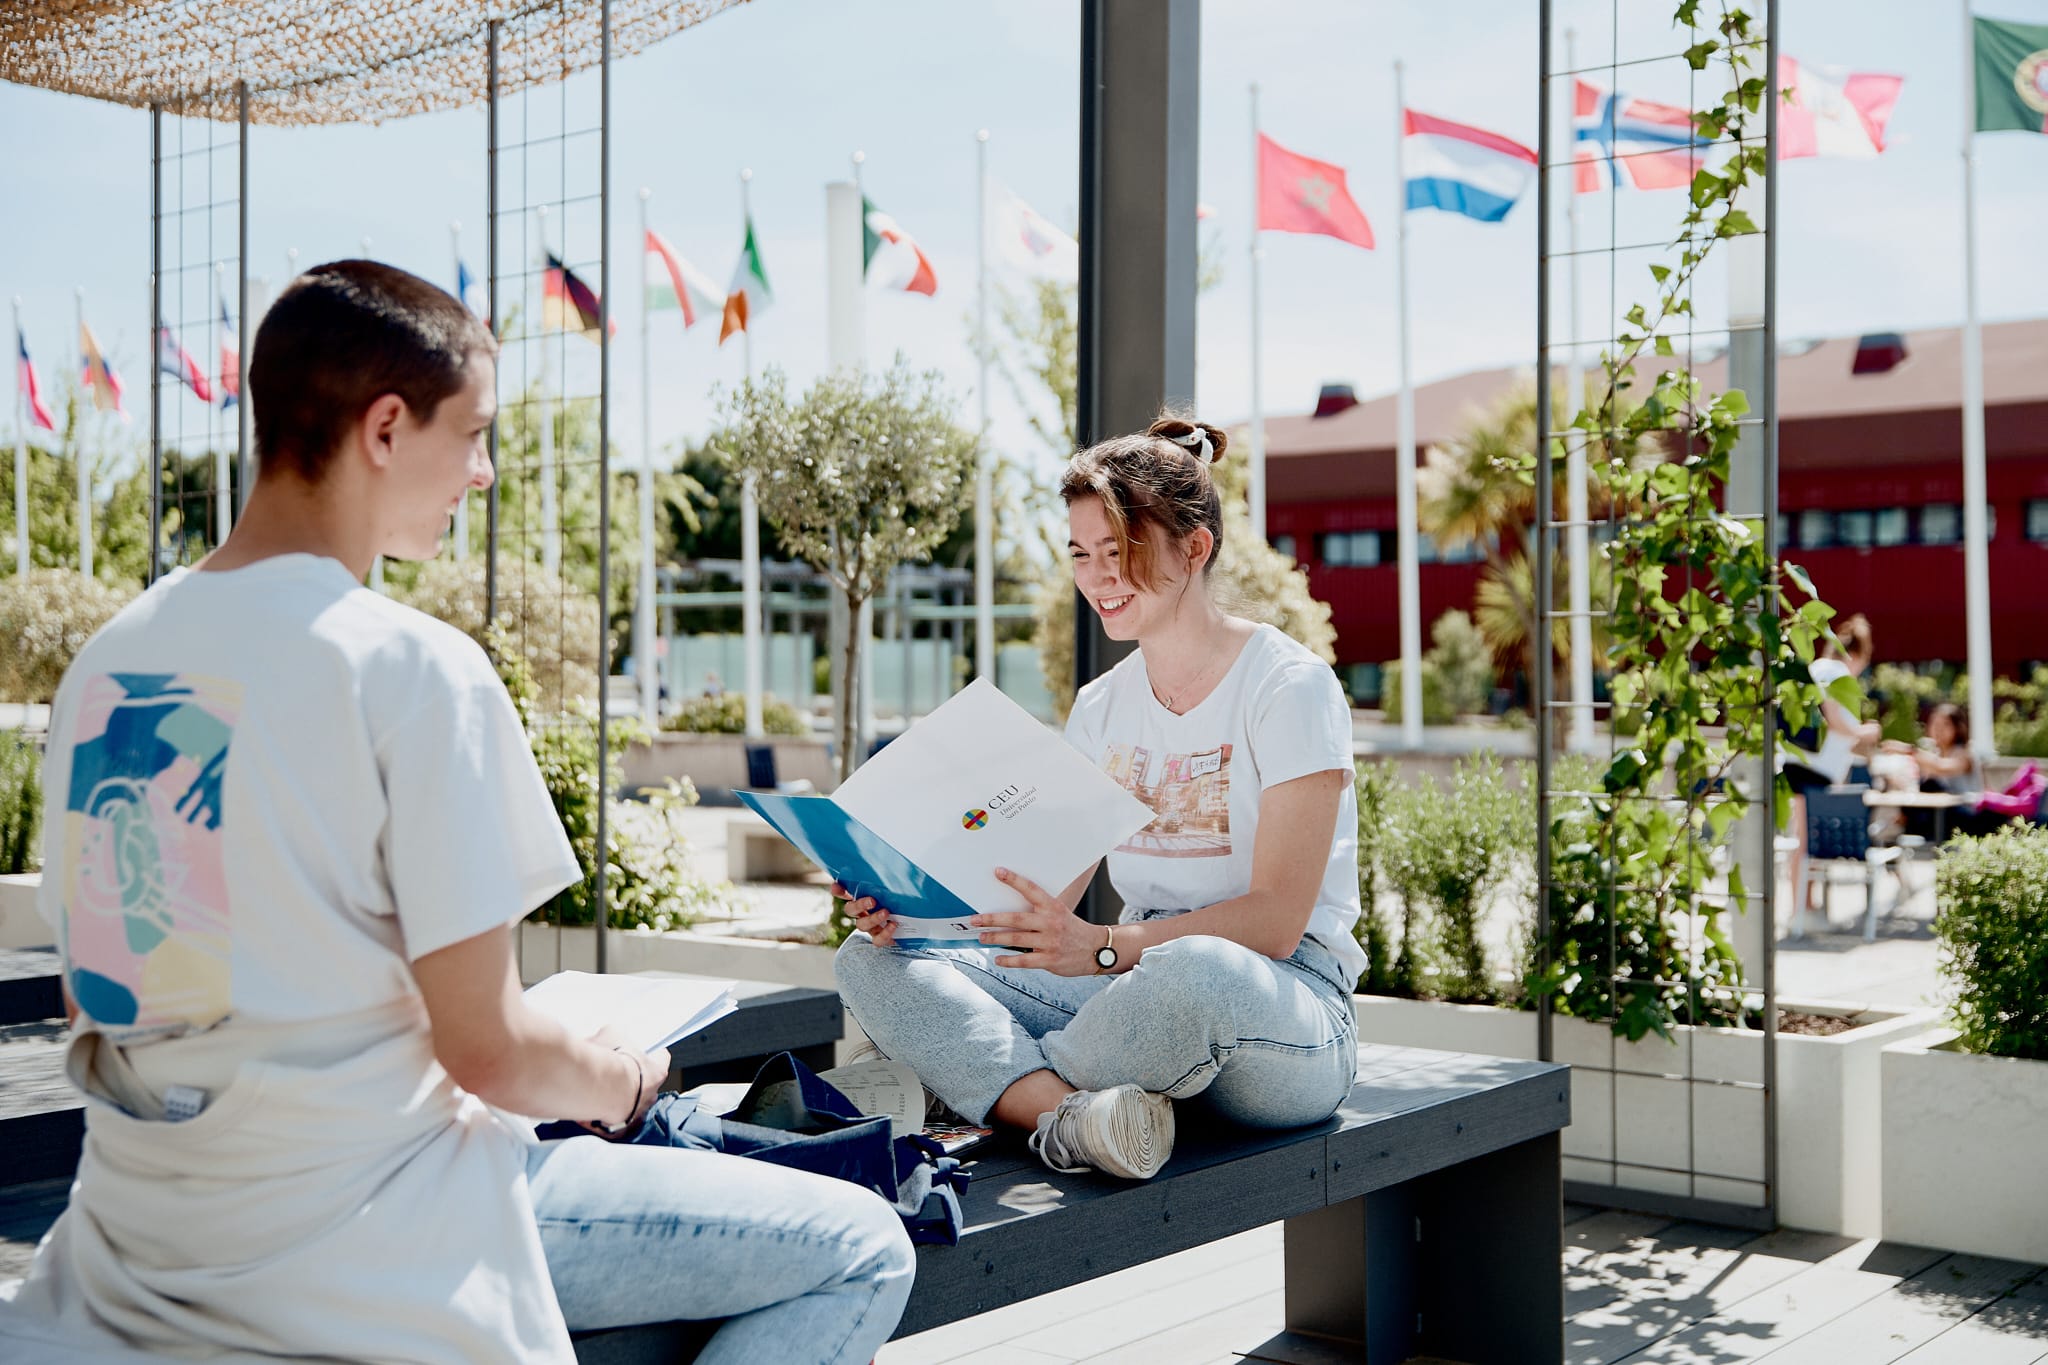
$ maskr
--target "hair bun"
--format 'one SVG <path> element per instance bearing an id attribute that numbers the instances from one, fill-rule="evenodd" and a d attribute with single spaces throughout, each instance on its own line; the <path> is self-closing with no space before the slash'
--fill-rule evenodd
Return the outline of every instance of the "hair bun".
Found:
<path id="1" fill-rule="evenodd" d="M 1208 424 L 1177 417 L 1162 417 L 1147 428 L 1148 435 L 1169 441 L 1185 449 L 1203 465 L 1212 465 L 1221 459 L 1228 445 L 1228 437 L 1221 429 Z"/>

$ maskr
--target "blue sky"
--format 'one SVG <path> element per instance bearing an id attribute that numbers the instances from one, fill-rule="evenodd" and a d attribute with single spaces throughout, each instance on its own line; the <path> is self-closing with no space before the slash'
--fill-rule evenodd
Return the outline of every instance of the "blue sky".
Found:
<path id="1" fill-rule="evenodd" d="M 757 0 L 617 64 L 614 77 L 615 434 L 624 460 L 639 459 L 637 188 L 650 187 L 652 224 L 721 285 L 739 248 L 738 171 L 751 167 L 754 211 L 778 303 L 757 325 L 755 359 L 804 381 L 824 367 L 824 183 L 847 176 L 851 152 L 865 152 L 865 187 L 932 255 L 941 284 L 937 297 L 869 294 L 868 353 L 941 369 L 972 413 L 976 128 L 991 129 L 991 171 L 1056 222 L 1076 215 L 1076 0 Z M 1523 0 L 1394 3 L 1390 0 L 1209 0 L 1202 8 L 1202 196 L 1225 275 L 1201 303 L 1197 408 L 1212 420 L 1237 421 L 1250 407 L 1246 235 L 1252 174 L 1246 86 L 1259 81 L 1264 130 L 1293 149 L 1342 165 L 1384 248 L 1367 254 L 1328 239 L 1267 235 L 1264 271 L 1267 412 L 1303 412 L 1326 379 L 1378 394 L 1395 385 L 1393 238 L 1396 185 L 1392 59 L 1405 58 L 1409 105 L 1535 142 L 1535 6 Z M 1808 0 L 1785 8 L 1783 47 L 1803 61 L 1906 76 L 1886 155 L 1877 161 L 1799 161 L 1781 179 L 1781 333 L 1796 337 L 1955 323 L 1961 316 L 1962 7 L 1919 0 Z M 148 253 L 148 118 L 137 111 L 0 84 L 0 294 L 20 296 L 29 341 L 46 375 L 71 360 L 74 287 L 85 287 L 87 316 L 123 368 L 143 431 Z M 255 130 L 252 152 L 251 273 L 276 285 L 295 246 L 302 265 L 360 250 L 448 282 L 451 220 L 464 223 L 464 256 L 481 273 L 485 203 L 484 115 L 473 108 L 367 128 Z M 1419 380 L 1530 359 L 1534 346 L 1533 201 L 1496 226 L 1425 212 L 1411 217 L 1414 367 Z M 2048 211 L 2048 139 L 2009 133 L 1978 139 L 1980 266 L 1986 319 L 2048 315 L 2048 280 L 2037 245 Z M 711 387 L 740 378 L 740 349 L 667 313 L 654 317 L 652 430 L 657 445 L 711 426 Z M 1579 28 L 1579 63 L 1648 57 L 1680 47 L 1660 30 L 1667 4 L 1628 0 L 1636 27 L 1608 34 L 1609 3 L 1557 0 L 1558 18 Z M 1677 191 L 1614 202 L 1614 230 L 1625 240 L 1656 240 L 1681 211 Z M 1652 98 L 1685 99 L 1682 63 L 1631 66 L 1623 88 Z M 173 312 L 199 354 L 211 290 L 202 268 Z M 568 105 L 573 124 L 592 102 L 593 82 L 583 77 L 566 92 L 532 97 L 535 118 Z M 1034 449 L 999 383 L 994 401 L 999 443 L 1021 454 Z M 2048 24 L 2048 0 L 2001 0 L 1986 13 Z M 1611 302 L 1606 278 L 1588 279 L 1581 303 L 1596 320 Z M 1587 198 L 1587 241 L 1607 232 L 1609 200 Z M 589 382 L 595 349 L 573 344 L 570 383 Z M 1703 324 L 1717 323 L 1721 283 L 1701 282 Z M 1631 261 L 1613 298 L 1624 304 L 1645 294 Z M 205 420 L 197 404 L 177 398 L 173 421 L 193 431 Z M 593 231 L 571 223 L 570 252 L 594 254 Z M 207 258 L 196 217 L 186 259 Z M 215 247 L 233 250 L 225 217 Z"/>

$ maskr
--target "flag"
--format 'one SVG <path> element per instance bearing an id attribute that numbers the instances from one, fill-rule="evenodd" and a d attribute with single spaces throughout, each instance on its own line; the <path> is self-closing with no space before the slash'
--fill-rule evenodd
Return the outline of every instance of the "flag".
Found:
<path id="1" fill-rule="evenodd" d="M 599 296 L 556 256 L 549 252 L 546 256 L 547 268 L 543 276 L 543 325 L 550 330 L 576 330 L 593 342 L 601 342 L 600 323 L 602 312 Z M 618 330 L 614 320 L 609 329 L 614 336 Z"/>
<path id="2" fill-rule="evenodd" d="M 772 305 L 773 297 L 765 272 L 750 214 L 746 221 L 742 251 L 734 271 L 724 304 L 720 335 L 720 345 L 734 333 L 747 331 L 756 317 Z"/>
<path id="3" fill-rule="evenodd" d="M 1435 208 L 1493 223 L 1502 220 L 1533 181 L 1538 165 L 1537 152 L 1507 137 L 1411 110 L 1404 110 L 1403 167 L 1406 209 Z"/>
<path id="4" fill-rule="evenodd" d="M 1576 80 L 1574 116 L 1575 189 L 1579 194 L 1625 185 L 1644 190 L 1687 186 L 1700 163 L 1703 144 L 1695 134 L 1690 113 L 1681 107 L 1637 99 Z"/>
<path id="5" fill-rule="evenodd" d="M 122 406 L 122 387 L 118 374 L 106 361 L 90 328 L 81 321 L 80 329 L 83 381 L 92 392 L 94 405 L 97 410 L 118 412 L 125 418 L 126 414 Z"/>
<path id="6" fill-rule="evenodd" d="M 1977 17 L 1973 19 L 1974 45 L 1975 131 L 2016 130 L 2048 134 L 2048 27 Z"/>
<path id="7" fill-rule="evenodd" d="M 659 234 L 650 229 L 646 234 L 644 254 L 658 257 L 665 269 L 667 284 L 651 281 L 646 282 L 645 304 L 650 310 L 679 309 L 683 314 L 683 324 L 686 330 L 722 306 L 722 295 L 710 278 L 679 256 Z"/>
<path id="8" fill-rule="evenodd" d="M 200 401 L 211 403 L 213 395 L 207 376 L 196 360 L 175 338 L 170 328 L 160 324 L 157 330 L 158 345 L 157 350 L 159 372 L 171 375 L 185 383 Z"/>
<path id="9" fill-rule="evenodd" d="M 221 407 L 225 409 L 233 406 L 239 398 L 240 362 L 236 331 L 224 295 L 220 299 L 220 320 L 221 326 L 219 384 L 221 395 Z"/>
<path id="10" fill-rule="evenodd" d="M 1870 158 L 1885 150 L 1884 132 L 1903 85 L 1902 77 L 1803 64 L 1791 57 L 1779 58 L 1779 85 L 1785 96 L 1779 110 L 1777 155 L 1780 160 L 1816 156 Z"/>
<path id="11" fill-rule="evenodd" d="M 1075 240 L 990 176 L 987 180 L 985 212 L 989 249 L 1018 268 L 1068 282 L 1078 281 L 1079 270 L 1078 244 Z"/>
<path id="12" fill-rule="evenodd" d="M 482 310 L 475 307 L 471 300 L 471 296 L 476 280 L 463 261 L 458 258 L 456 263 L 457 277 L 457 287 L 456 296 L 459 302 L 476 314 L 482 316 Z"/>
<path id="13" fill-rule="evenodd" d="M 1370 225 L 1347 189 L 1345 173 L 1339 166 L 1292 153 L 1262 133 L 1257 138 L 1257 229 L 1327 235 L 1369 250 L 1375 245 Z"/>
<path id="14" fill-rule="evenodd" d="M 873 278 L 877 256 L 884 257 L 887 288 L 933 296 L 937 287 L 936 276 L 928 257 L 913 239 L 904 232 L 892 217 L 878 209 L 872 201 L 863 196 L 863 279 Z"/>
<path id="15" fill-rule="evenodd" d="M 41 398 L 36 373 L 25 343 L 25 336 L 17 328 L 17 348 L 18 352 L 17 383 L 23 395 L 32 423 L 45 430 L 55 431 L 56 427 L 51 414 Z"/>

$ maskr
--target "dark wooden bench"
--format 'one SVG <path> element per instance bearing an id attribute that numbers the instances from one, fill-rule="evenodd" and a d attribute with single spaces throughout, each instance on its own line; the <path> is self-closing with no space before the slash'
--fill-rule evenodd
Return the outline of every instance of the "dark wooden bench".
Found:
<path id="1" fill-rule="evenodd" d="M 1559 1133 L 1570 1121 L 1568 1069 L 1561 1065 L 1378 1046 L 1361 1047 L 1359 1081 L 1341 1111 L 1324 1125 L 1276 1132 L 1182 1121 L 1173 1160 L 1147 1183 L 1053 1174 L 1013 1143 L 975 1162 L 959 1246 L 921 1248 L 915 1289 L 897 1336 L 911 1335 L 1281 1220 L 1285 1221 L 1285 1332 L 1260 1345 L 1243 1344 L 1248 1359 L 1302 1365 L 1404 1361 L 1417 1354 L 1480 1365 L 1546 1365 L 1563 1360 Z M 580 1335 L 576 1347 L 582 1365 L 653 1365 L 689 1359 L 708 1331 L 703 1325 L 672 1323 Z"/>

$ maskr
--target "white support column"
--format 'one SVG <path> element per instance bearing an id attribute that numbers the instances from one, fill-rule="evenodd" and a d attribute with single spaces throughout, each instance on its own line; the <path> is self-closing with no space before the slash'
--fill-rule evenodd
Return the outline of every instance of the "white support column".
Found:
<path id="1" fill-rule="evenodd" d="M 975 604 L 975 675 L 996 682 L 996 648 L 994 620 L 993 452 L 991 448 L 990 379 L 992 345 L 988 321 L 987 224 L 988 173 L 987 168 L 988 129 L 977 131 L 977 329 L 979 422 L 975 490 L 974 600 Z"/>
<path id="2" fill-rule="evenodd" d="M 1251 311 L 1250 358 L 1251 401 L 1248 494 L 1251 532 L 1256 541 L 1267 540 L 1266 509 L 1266 451 L 1263 403 L 1262 314 L 1260 280 L 1262 254 L 1258 234 L 1259 137 L 1258 84 L 1252 83 L 1249 88 L 1252 146 L 1252 210 L 1250 216 L 1249 278 Z"/>
<path id="3" fill-rule="evenodd" d="M 466 489 L 463 496 L 456 505 L 450 534 L 452 558 L 458 563 L 467 560 L 469 539 L 468 520 L 469 493 Z M 451 263 L 459 302 L 468 307 L 468 299 L 462 296 L 462 267 L 460 243 L 461 225 L 459 219 L 450 222 L 451 246 Z"/>
<path id="4" fill-rule="evenodd" d="M 212 399 L 207 400 L 209 444 L 214 448 L 215 510 L 218 543 L 224 542 L 231 532 L 234 516 L 232 464 L 227 448 L 220 439 L 216 417 L 220 411 L 217 393 Z M 209 325 L 209 357 L 217 357 L 220 353 L 219 319 L 215 318 Z M 216 299 L 224 300 L 225 262 L 215 261 Z"/>
<path id="5" fill-rule="evenodd" d="M 1565 540 L 1568 576 L 1568 631 L 1571 720 L 1568 743 L 1576 751 L 1589 752 L 1595 747 L 1594 668 L 1591 621 L 1589 508 L 1586 433 L 1568 428 L 1562 433 L 1567 453 L 1566 490 L 1568 527 Z M 1560 416 L 1569 424 L 1585 405 L 1585 373 L 1580 343 L 1579 218 L 1574 165 L 1569 155 L 1561 171 L 1546 172 L 1563 181 L 1561 196 L 1566 212 L 1567 279 L 1565 400 Z M 1552 126 L 1568 130 L 1572 127 L 1571 79 L 1557 81 L 1559 93 Z M 1566 69 L 1575 70 L 1575 34 L 1568 28 L 1565 34 Z"/>
<path id="6" fill-rule="evenodd" d="M 632 650 L 643 722 L 652 730 L 658 725 L 659 677 L 655 631 L 656 558 L 653 484 L 657 465 L 651 431 L 651 330 L 645 283 L 650 189 L 639 189 L 640 226 L 638 258 L 641 263 L 642 287 L 640 291 L 641 428 L 640 439 L 642 466 L 638 476 L 639 577 L 636 591 Z"/>
<path id="7" fill-rule="evenodd" d="M 743 478 L 741 514 L 744 720 L 746 736 L 757 739 L 765 735 L 762 713 L 764 646 L 762 635 L 762 589 L 758 499 L 754 477 Z M 753 379 L 752 342 L 752 319 L 741 331 L 744 374 L 748 384 Z M 750 168 L 741 171 L 743 221 L 750 225 Z"/>
<path id="8" fill-rule="evenodd" d="M 17 295 L 13 300 L 13 320 L 17 345 L 14 466 L 14 503 L 17 576 L 26 577 L 30 567 L 29 467 L 25 435 L 27 423 L 27 405 L 25 364 L 18 358 L 23 348 L 20 310 L 22 301 Z"/>
<path id="9" fill-rule="evenodd" d="M 1988 551 L 1988 502 L 1981 332 L 1978 306 L 1974 180 L 1975 38 L 1969 2 L 1963 3 L 1963 92 L 1961 104 L 1965 119 L 1962 148 L 1965 319 L 1962 337 L 1962 435 L 1964 550 L 1964 599 L 1969 720 L 1972 750 L 1985 759 L 1995 754 Z"/>
<path id="10" fill-rule="evenodd" d="M 85 435 L 92 422 L 89 406 L 82 404 L 74 430 L 73 448 L 77 505 L 78 564 L 81 575 L 91 579 L 94 571 L 93 520 L 91 498 L 90 456 L 86 449 Z M 80 285 L 76 290 L 77 335 L 82 339 L 84 335 L 83 306 L 84 289 Z M 153 375 L 157 367 L 155 327 L 161 326 L 161 318 L 153 322 L 149 343 L 148 362 Z"/>
<path id="11" fill-rule="evenodd" d="M 538 426 L 538 476 L 542 567 L 550 574 L 559 572 L 561 543 L 559 516 L 553 405 L 550 391 L 551 379 L 550 355 L 553 348 L 553 333 L 546 330 L 544 321 L 539 347 L 540 357 L 535 407 Z M 536 206 L 544 266 L 547 250 L 547 205 Z"/>

